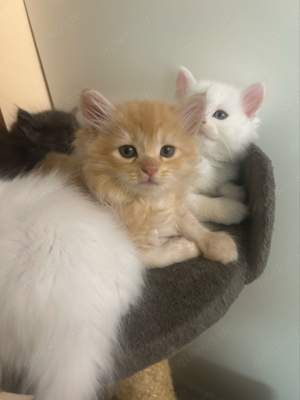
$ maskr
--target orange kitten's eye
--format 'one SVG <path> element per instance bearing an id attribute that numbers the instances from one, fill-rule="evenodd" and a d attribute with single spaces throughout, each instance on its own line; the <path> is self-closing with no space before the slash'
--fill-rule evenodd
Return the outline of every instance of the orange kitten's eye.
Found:
<path id="1" fill-rule="evenodd" d="M 160 155 L 167 158 L 172 156 L 174 154 L 175 148 L 172 146 L 168 145 L 161 147 Z"/>
<path id="2" fill-rule="evenodd" d="M 127 145 L 123 146 L 122 145 L 119 149 L 120 154 L 125 158 L 132 158 L 137 155 L 137 151 L 136 150 L 133 146 Z"/>

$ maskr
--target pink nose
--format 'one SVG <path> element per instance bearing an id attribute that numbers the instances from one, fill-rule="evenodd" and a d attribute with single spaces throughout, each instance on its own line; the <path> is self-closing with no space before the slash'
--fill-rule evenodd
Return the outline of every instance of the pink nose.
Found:
<path id="1" fill-rule="evenodd" d="M 157 167 L 153 166 L 148 166 L 150 167 L 146 167 L 142 168 L 142 171 L 146 173 L 149 177 L 151 177 L 157 173 L 158 169 Z"/>
<path id="2" fill-rule="evenodd" d="M 207 122 L 205 119 L 201 122 L 204 124 Z"/>

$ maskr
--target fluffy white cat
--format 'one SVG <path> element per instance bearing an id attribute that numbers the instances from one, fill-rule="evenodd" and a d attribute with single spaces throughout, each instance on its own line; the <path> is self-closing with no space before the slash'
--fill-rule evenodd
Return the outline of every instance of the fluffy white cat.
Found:
<path id="1" fill-rule="evenodd" d="M 139 297 L 143 280 L 143 266 L 133 245 L 124 232 L 107 212 L 57 174 L 53 173 L 48 176 L 32 176 L 17 178 L 12 181 L 0 181 L 0 379 L 2 366 L 24 377 L 23 391 L 33 387 L 35 400 L 94 400 L 113 373 L 112 352 L 117 339 L 120 318 Z"/>
<path id="2" fill-rule="evenodd" d="M 199 93 L 204 94 L 206 98 L 206 108 L 205 117 L 202 122 L 202 127 L 199 132 L 199 144 L 201 148 L 202 159 L 199 164 L 199 178 L 195 184 L 194 190 L 187 199 L 189 206 L 194 215 L 203 221 L 207 220 L 225 224 L 240 223 L 248 214 L 248 208 L 242 203 L 245 199 L 244 188 L 233 183 L 239 178 L 239 163 L 243 157 L 249 145 L 255 139 L 259 121 L 256 115 L 262 104 L 264 97 L 264 85 L 260 83 L 254 84 L 242 91 L 233 86 L 209 80 L 196 81 L 193 76 L 186 68 L 182 67 L 179 72 L 176 83 L 176 98 L 181 99 Z"/>

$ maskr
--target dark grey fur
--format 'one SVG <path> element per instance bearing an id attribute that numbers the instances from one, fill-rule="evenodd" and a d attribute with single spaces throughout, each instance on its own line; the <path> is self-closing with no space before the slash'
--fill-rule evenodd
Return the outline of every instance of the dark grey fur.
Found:
<path id="1" fill-rule="evenodd" d="M 9 179 L 13 178 L 21 173 L 29 171 L 51 151 L 67 154 L 72 153 L 72 144 L 76 130 L 80 127 L 75 117 L 72 113 L 67 113 L 62 111 L 50 110 L 35 114 L 31 114 L 24 110 L 18 109 L 17 119 L 9 132 L 0 132 L 0 177 Z"/>

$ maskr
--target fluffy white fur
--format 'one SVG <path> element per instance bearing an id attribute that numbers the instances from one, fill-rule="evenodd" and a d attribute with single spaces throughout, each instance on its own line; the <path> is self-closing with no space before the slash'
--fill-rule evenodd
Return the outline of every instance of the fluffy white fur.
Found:
<path id="1" fill-rule="evenodd" d="M 18 178 L 8 182 L 0 181 L 0 371 L 2 366 L 24 376 L 23 390 L 34 387 L 34 400 L 94 400 L 112 374 L 112 351 L 116 342 L 120 318 L 139 297 L 143 279 L 143 267 L 133 246 L 123 231 L 107 212 L 65 181 L 58 175 L 54 173 L 46 177 L 33 176 Z"/>
<path id="2" fill-rule="evenodd" d="M 209 80 L 196 81 L 193 76 L 187 69 L 182 67 L 179 72 L 176 84 L 176 97 L 180 99 L 199 93 L 205 95 L 206 101 L 206 108 L 205 117 L 202 122 L 202 127 L 199 133 L 199 145 L 201 149 L 202 159 L 199 163 L 199 177 L 195 185 L 195 189 L 188 198 L 191 210 L 199 219 L 212 221 L 226 224 L 239 223 L 248 215 L 247 207 L 242 203 L 245 199 L 244 189 L 233 183 L 239 176 L 239 162 L 244 155 L 249 145 L 255 139 L 259 121 L 256 114 L 261 106 L 264 96 L 264 86 L 259 83 L 252 85 L 243 91 L 233 86 Z M 213 114 L 218 110 L 225 111 L 229 116 L 223 120 L 218 120 Z M 217 196 L 212 198 L 206 196 Z"/>

